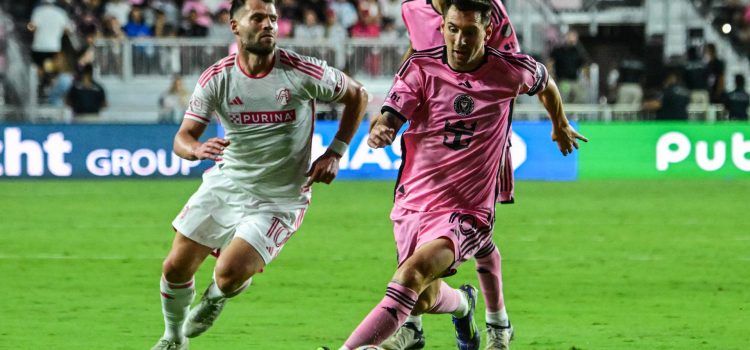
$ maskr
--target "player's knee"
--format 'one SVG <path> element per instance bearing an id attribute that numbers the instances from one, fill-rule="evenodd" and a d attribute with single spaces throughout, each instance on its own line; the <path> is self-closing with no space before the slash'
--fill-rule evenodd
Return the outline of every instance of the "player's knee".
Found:
<path id="1" fill-rule="evenodd" d="M 169 256 L 164 261 L 162 267 L 162 271 L 164 276 L 166 280 L 171 282 L 176 283 L 188 281 L 192 278 L 192 271 L 178 263 L 173 257 Z"/>
<path id="2" fill-rule="evenodd" d="M 252 277 L 253 272 L 236 266 L 228 265 L 220 266 L 218 263 L 215 272 L 215 281 L 220 290 L 226 295 L 235 294 L 235 292 L 242 288 L 248 279 Z"/>
<path id="3" fill-rule="evenodd" d="M 403 265 L 397 272 L 394 278 L 400 284 L 417 292 L 421 292 L 427 285 L 431 281 L 422 272 L 415 268 Z"/>

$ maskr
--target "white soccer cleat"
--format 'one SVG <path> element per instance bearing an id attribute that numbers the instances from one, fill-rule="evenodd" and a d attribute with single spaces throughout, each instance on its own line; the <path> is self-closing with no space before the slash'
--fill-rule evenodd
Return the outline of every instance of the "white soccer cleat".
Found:
<path id="1" fill-rule="evenodd" d="M 193 308 L 191 309 L 183 328 L 184 335 L 190 338 L 197 337 L 210 328 L 218 317 L 223 309 L 227 299 L 223 298 L 213 301 L 208 300 L 207 295 L 210 287 L 210 284 L 201 298 L 200 302 Z"/>
<path id="2" fill-rule="evenodd" d="M 511 324 L 507 327 L 500 327 L 488 324 L 487 325 L 487 342 L 485 350 L 510 350 L 510 343 L 514 336 L 514 330 Z"/>
<path id="3" fill-rule="evenodd" d="M 165 338 L 161 338 L 155 346 L 151 350 L 189 350 L 189 342 L 186 338 L 181 342 L 172 341 Z"/>
<path id="4" fill-rule="evenodd" d="M 415 323 L 407 322 L 402 326 L 390 337 L 383 342 L 380 347 L 386 350 L 400 350 L 423 349 L 425 346 L 425 339 L 423 331 L 418 329 L 414 324 Z"/>

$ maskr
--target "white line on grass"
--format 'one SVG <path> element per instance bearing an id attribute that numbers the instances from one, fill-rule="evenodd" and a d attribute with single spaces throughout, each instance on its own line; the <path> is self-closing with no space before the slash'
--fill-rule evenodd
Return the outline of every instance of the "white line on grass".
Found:
<path id="1" fill-rule="evenodd" d="M 0 260 L 160 260 L 164 257 L 129 256 L 84 256 L 62 255 L 46 254 L 24 255 L 12 255 L 0 254 Z"/>

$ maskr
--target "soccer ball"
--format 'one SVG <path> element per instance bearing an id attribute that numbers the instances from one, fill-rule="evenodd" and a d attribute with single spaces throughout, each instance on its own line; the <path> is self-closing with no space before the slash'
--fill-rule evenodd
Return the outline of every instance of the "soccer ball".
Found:
<path id="1" fill-rule="evenodd" d="M 366 345 L 364 346 L 358 347 L 354 350 L 382 350 L 384 349 L 380 347 L 375 345 Z"/>

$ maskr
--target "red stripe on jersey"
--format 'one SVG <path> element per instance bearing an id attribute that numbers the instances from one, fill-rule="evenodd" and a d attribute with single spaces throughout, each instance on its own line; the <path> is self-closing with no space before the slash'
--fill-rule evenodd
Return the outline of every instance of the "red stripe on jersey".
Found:
<path id="1" fill-rule="evenodd" d="M 223 69 L 234 66 L 234 62 L 232 61 L 221 66 L 217 66 L 213 68 L 212 67 L 210 71 L 211 72 L 207 71 L 204 73 L 209 73 L 203 77 L 203 78 L 199 80 L 199 84 L 203 87 L 215 76 L 219 74 Z"/>
<path id="2" fill-rule="evenodd" d="M 314 78 L 319 80 L 322 79 L 322 74 L 319 74 L 312 71 L 307 68 L 298 65 L 283 58 L 281 58 L 281 62 L 293 68 Z"/>
<path id="3" fill-rule="evenodd" d="M 288 53 L 290 52 L 283 51 L 283 55 L 290 59 L 294 62 L 312 69 L 314 71 L 320 72 L 322 75 L 324 69 L 320 66 L 314 63 L 307 61 L 303 60 L 299 55 Z"/>
<path id="4" fill-rule="evenodd" d="M 191 116 L 199 119 L 206 122 L 206 123 L 210 123 L 210 119 L 198 115 L 190 112 L 185 112 L 186 117 L 187 116 Z"/>
<path id="5" fill-rule="evenodd" d="M 163 297 L 167 299 L 174 299 L 174 297 L 166 293 L 162 292 L 159 293 L 163 296 L 161 297 Z"/>
<path id="6" fill-rule="evenodd" d="M 236 56 L 237 55 L 233 54 L 227 57 L 226 57 L 215 64 L 206 69 L 199 78 L 199 81 L 203 80 L 206 76 L 212 72 L 214 68 L 225 65 L 226 64 L 230 62 L 234 62 Z"/>
<path id="7" fill-rule="evenodd" d="M 303 61 L 300 59 L 292 56 L 284 51 L 280 51 L 281 54 L 280 57 L 281 62 L 294 68 L 319 80 L 322 79 L 323 73 L 323 69 L 317 65 L 307 62 Z"/>
<path id="8" fill-rule="evenodd" d="M 300 71 L 317 79 L 321 79 L 322 77 L 322 73 L 317 71 L 312 68 L 309 67 L 290 60 L 290 59 L 283 56 L 282 56 L 280 60 L 281 62 L 294 68 Z"/>

